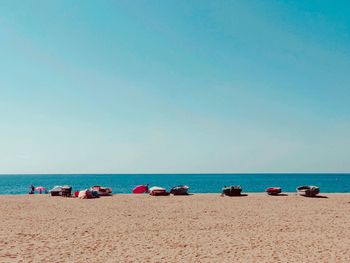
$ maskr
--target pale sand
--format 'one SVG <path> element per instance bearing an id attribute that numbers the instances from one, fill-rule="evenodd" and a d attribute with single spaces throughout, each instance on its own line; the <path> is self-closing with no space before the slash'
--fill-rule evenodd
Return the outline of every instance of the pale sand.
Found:
<path id="1" fill-rule="evenodd" d="M 189 196 L 154 197 L 146 195 L 118 195 L 92 200 L 82 200 L 58 197 L 40 196 L 0 196 L 1 225 L 0 232 L 0 262 L 38 262 L 44 259 L 47 262 L 350 262 L 350 195 L 328 195 L 329 198 L 307 198 L 293 195 L 276 197 L 259 194 L 251 194 L 246 197 L 221 197 L 217 194 L 200 194 Z"/>

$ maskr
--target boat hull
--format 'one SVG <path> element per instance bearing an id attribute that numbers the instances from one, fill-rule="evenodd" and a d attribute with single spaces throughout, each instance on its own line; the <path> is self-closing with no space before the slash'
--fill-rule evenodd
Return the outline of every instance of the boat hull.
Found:
<path id="1" fill-rule="evenodd" d="M 170 193 L 165 191 L 166 190 L 152 190 L 154 191 L 150 191 L 150 195 L 155 196 L 166 196 L 170 195 Z"/>
<path id="2" fill-rule="evenodd" d="M 313 197 L 319 194 L 320 190 L 319 191 L 319 187 L 315 186 L 301 186 L 296 189 L 298 194 L 302 196 Z"/>
<path id="3" fill-rule="evenodd" d="M 185 185 L 180 185 L 182 186 L 173 187 L 170 191 L 171 194 L 176 195 L 188 195 L 188 191 L 189 187 Z"/>
<path id="4" fill-rule="evenodd" d="M 112 194 L 112 189 L 107 187 L 97 186 L 93 186 L 92 188 L 91 186 L 91 191 L 93 191 L 97 192 L 99 196 L 111 196 Z"/>
<path id="5" fill-rule="evenodd" d="M 269 187 L 271 188 L 267 188 L 266 191 L 268 195 L 277 195 L 281 193 L 282 191 L 283 190 L 279 187 Z"/>
<path id="6" fill-rule="evenodd" d="M 230 187 L 224 187 L 222 190 L 222 194 L 228 196 L 240 196 L 242 191 L 242 189 L 238 186 L 232 186 Z"/>

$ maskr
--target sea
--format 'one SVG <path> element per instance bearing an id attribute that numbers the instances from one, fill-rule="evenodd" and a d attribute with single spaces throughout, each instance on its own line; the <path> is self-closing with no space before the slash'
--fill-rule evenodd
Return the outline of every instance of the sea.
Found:
<path id="1" fill-rule="evenodd" d="M 149 186 L 158 186 L 167 188 L 169 190 L 171 187 L 184 184 L 190 187 L 189 193 L 220 193 L 223 186 L 234 185 L 240 185 L 244 192 L 263 192 L 268 187 L 277 186 L 282 187 L 283 192 L 295 192 L 296 187 L 303 185 L 315 185 L 319 187 L 321 192 L 328 193 L 350 193 L 350 174 L 343 173 L 339 174 L 324 173 L 320 174 L 313 173 L 303 174 L 284 173 L 280 174 L 274 173 L 260 173 L 258 174 L 52 174 L 22 175 L 18 174 L 14 175 L 0 175 L 0 194 L 7 195 L 28 194 L 30 185 L 38 186 L 42 186 L 49 190 L 57 185 L 68 185 L 72 186 L 74 191 L 86 189 L 94 185 L 99 185 L 108 187 L 112 187 L 114 194 L 130 193 L 135 186 L 141 184 L 149 184 Z"/>

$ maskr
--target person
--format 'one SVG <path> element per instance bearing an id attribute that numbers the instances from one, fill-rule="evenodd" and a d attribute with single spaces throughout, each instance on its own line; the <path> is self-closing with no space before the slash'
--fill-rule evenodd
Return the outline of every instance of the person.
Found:
<path id="1" fill-rule="evenodd" d="M 31 185 L 30 188 L 31 189 L 29 193 L 30 194 L 34 194 L 35 190 L 35 186 L 33 185 Z"/>

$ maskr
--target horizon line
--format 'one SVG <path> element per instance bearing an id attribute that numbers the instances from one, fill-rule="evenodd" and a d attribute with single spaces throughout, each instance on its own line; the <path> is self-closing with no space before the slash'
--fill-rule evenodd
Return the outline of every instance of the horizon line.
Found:
<path id="1" fill-rule="evenodd" d="M 192 172 L 188 173 L 184 172 L 176 173 L 162 173 L 156 172 L 158 173 L 145 172 L 147 173 L 0 173 L 0 176 L 9 175 L 186 175 L 184 174 L 192 175 L 196 175 L 205 174 L 209 175 L 224 174 L 230 175 L 237 174 L 257 174 L 255 175 L 262 174 L 350 174 L 350 172 L 232 172 L 234 173 L 228 172 Z"/>

